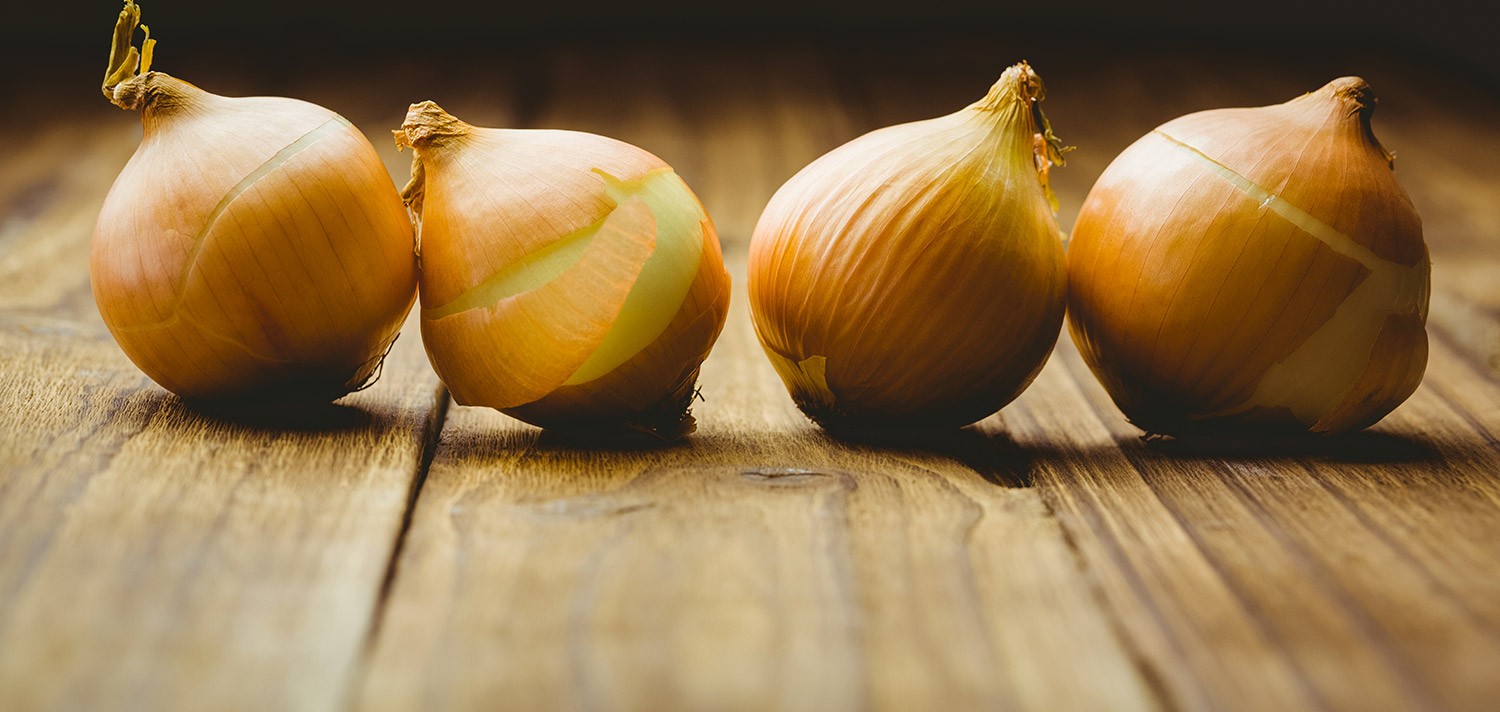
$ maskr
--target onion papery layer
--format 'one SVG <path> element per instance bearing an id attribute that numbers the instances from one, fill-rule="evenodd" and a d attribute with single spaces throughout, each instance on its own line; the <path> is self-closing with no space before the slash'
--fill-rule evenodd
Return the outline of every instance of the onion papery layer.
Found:
<path id="1" fill-rule="evenodd" d="M 1167 123 L 1124 151 L 1100 178 L 1080 214 L 1069 250 L 1071 331 L 1088 363 L 1129 418 L 1150 433 L 1215 435 L 1329 433 L 1366 427 L 1385 415 L 1415 390 L 1426 362 L 1425 319 L 1430 271 L 1417 215 L 1390 170 L 1389 157 L 1370 132 L 1368 86 L 1351 77 L 1279 106 L 1202 112 Z"/>
<path id="2" fill-rule="evenodd" d="M 616 203 L 638 198 L 649 206 L 657 217 L 656 227 L 659 237 L 656 250 L 644 266 L 637 281 L 605 339 L 585 363 L 566 380 L 566 385 L 583 384 L 609 374 L 658 339 L 682 310 L 682 305 L 699 274 L 706 240 L 717 244 L 716 233 L 697 198 L 671 169 L 657 168 L 638 181 L 621 180 L 598 170 L 609 196 Z M 693 361 L 701 362 L 704 352 Z"/>
<path id="3" fill-rule="evenodd" d="M 429 101 L 414 105 L 396 140 L 415 149 L 413 178 L 404 195 L 420 222 L 424 338 L 434 367 L 460 403 L 492 407 L 552 429 L 630 425 L 671 439 L 692 429 L 687 410 L 699 366 L 721 329 L 727 312 L 728 277 L 712 223 L 693 193 L 669 167 L 641 149 L 605 137 L 570 131 L 485 129 L 462 123 Z M 503 314 L 515 303 L 528 303 L 525 318 Z"/>
<path id="4" fill-rule="evenodd" d="M 1061 239 L 1046 191 L 1046 170 L 1057 156 L 1035 104 L 1041 90 L 1034 73 L 1024 63 L 1007 71 L 982 101 L 948 116 L 882 129 L 860 137 L 809 164 L 776 193 L 757 224 L 750 257 L 750 293 L 755 329 L 767 354 L 799 406 L 815 420 L 828 427 L 954 427 L 992 414 L 1022 391 L 1044 364 L 1059 333 L 1065 302 L 1065 270 Z"/>
<path id="5" fill-rule="evenodd" d="M 723 267 L 719 243 L 711 223 L 705 220 L 702 226 L 703 259 L 687 294 L 670 323 L 655 340 L 605 375 L 576 385 L 571 379 L 541 400 L 506 411 L 522 420 L 545 427 L 573 429 L 622 425 L 654 434 L 669 440 L 691 432 L 695 425 L 687 411 L 693 399 L 699 368 L 725 324 L 730 294 L 730 279 Z"/>
<path id="6" fill-rule="evenodd" d="M 358 129 L 326 109 L 290 98 L 221 98 L 156 71 L 135 78 L 143 118 L 144 140 L 111 189 L 99 216 L 91 253 L 91 283 L 103 319 L 126 354 L 157 383 L 189 400 L 330 400 L 362 386 L 371 378 L 415 299 L 416 270 L 411 228 L 381 160 Z"/>
<path id="7" fill-rule="evenodd" d="M 538 287 L 512 294 L 497 292 L 492 304 L 476 306 L 452 313 L 423 314 L 423 338 L 435 366 L 459 404 L 508 408 L 536 401 L 563 384 L 597 350 L 610 331 L 646 263 L 656 248 L 656 222 L 648 205 L 639 199 L 626 202 L 613 211 L 586 243 L 577 261 Z M 444 373 L 463 373 L 462 377 L 451 378 Z"/>

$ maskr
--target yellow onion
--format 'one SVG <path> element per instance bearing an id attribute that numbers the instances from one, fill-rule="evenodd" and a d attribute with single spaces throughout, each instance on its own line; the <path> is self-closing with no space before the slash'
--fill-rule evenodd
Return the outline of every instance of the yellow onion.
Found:
<path id="1" fill-rule="evenodd" d="M 153 380 L 185 399 L 329 400 L 361 387 L 372 379 L 415 299 L 416 273 L 411 225 L 388 173 L 367 139 L 346 120 L 322 107 L 288 98 L 225 98 L 150 69 L 153 41 L 147 38 L 140 53 L 131 45 L 141 10 L 128 1 L 120 16 L 103 93 L 121 108 L 142 111 L 143 140 L 107 195 L 94 234 L 91 258 L 92 287 L 102 318 L 125 353 Z"/>
<path id="2" fill-rule="evenodd" d="M 1025 62 L 1007 69 L 982 100 L 948 116 L 881 129 L 856 139 L 810 163 L 777 191 L 755 227 L 749 263 L 749 288 L 756 334 L 800 409 L 825 427 L 956 427 L 999 411 L 1031 382 L 1045 362 L 1059 334 L 1065 303 L 1065 262 L 1047 183 L 1048 168 L 1061 162 L 1060 149 L 1039 109 L 1044 87 L 1035 72 Z"/>
<path id="3" fill-rule="evenodd" d="M 1344 432 L 1370 426 L 1403 402 L 1419 385 L 1427 358 L 1425 327 L 1430 269 L 1418 215 L 1392 172 L 1392 159 L 1373 135 L 1370 122 L 1376 99 L 1364 80 L 1348 76 L 1282 105 L 1206 111 L 1167 122 L 1126 149 L 1104 172 L 1082 208 L 1069 247 L 1071 331 L 1085 359 L 1130 421 L 1153 434 L 1226 436 Z"/>
<path id="4" fill-rule="evenodd" d="M 588 426 L 631 427 L 671 439 L 691 431 L 694 423 L 688 412 L 699 368 L 725 323 L 729 296 L 729 279 L 714 226 L 696 196 L 667 164 L 640 148 L 606 137 L 576 131 L 488 129 L 464 124 L 430 101 L 413 105 L 397 137 L 398 146 L 414 148 L 413 177 L 403 194 L 419 226 L 421 324 L 430 361 L 458 404 L 488 406 L 542 427 L 574 429 Z"/>

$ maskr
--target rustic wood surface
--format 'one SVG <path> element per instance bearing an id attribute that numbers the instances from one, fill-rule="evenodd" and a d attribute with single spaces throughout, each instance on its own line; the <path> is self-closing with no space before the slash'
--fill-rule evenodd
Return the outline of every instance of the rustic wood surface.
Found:
<path id="1" fill-rule="evenodd" d="M 99 203 L 140 136 L 134 117 L 94 102 L 91 71 L 44 76 L 36 91 L 58 107 L 47 123 L 10 111 L 0 190 L 0 709 L 1164 709 L 1494 709 L 1500 705 L 1500 214 L 1500 99 L 1485 86 L 1413 61 L 1375 55 L 1288 57 L 1080 50 L 1030 56 L 1050 87 L 1046 108 L 1059 135 L 1079 148 L 1055 175 L 1066 229 L 1093 180 L 1121 148 L 1157 124 L 1193 109 L 1278 102 L 1341 74 L 1362 73 L 1382 97 L 1375 124 L 1424 220 L 1433 256 L 1432 360 L 1421 390 L 1370 432 L 1309 446 L 1222 453 L 1138 439 L 1064 339 L 1037 383 L 1003 413 L 951 435 L 902 445 L 836 442 L 799 416 L 753 338 L 744 291 L 744 253 L 756 216 L 775 188 L 810 159 L 872 127 L 945 113 L 978 97 L 1013 55 L 1001 46 L 723 48 L 693 40 L 682 47 L 570 47 L 412 62 L 330 62 L 312 71 L 249 72 L 204 58 L 202 75 L 158 50 L 158 66 L 224 94 L 277 93 L 311 99 L 343 113 L 373 137 L 397 177 L 408 163 L 384 138 L 411 101 L 432 98 L 473 124 L 578 128 L 614 135 L 660 154 L 694 186 L 718 224 L 736 284 L 729 324 L 703 371 L 698 433 L 680 445 L 650 450 L 568 440 L 485 410 L 450 405 L 409 325 L 377 387 L 296 417 L 197 413 L 149 382 L 119 352 L 96 315 L 87 283 L 87 243 Z"/>

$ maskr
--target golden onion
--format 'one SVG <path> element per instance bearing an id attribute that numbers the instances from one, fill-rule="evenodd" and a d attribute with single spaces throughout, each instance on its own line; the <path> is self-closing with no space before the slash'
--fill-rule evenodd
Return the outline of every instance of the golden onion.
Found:
<path id="1" fill-rule="evenodd" d="M 988 416 L 1016 397 L 1040 371 L 1058 337 L 1065 304 L 1065 262 L 1046 179 L 1051 166 L 1061 162 L 1060 149 L 1040 110 L 1043 82 L 1025 62 L 1007 69 L 983 99 L 951 115 L 881 129 L 857 138 L 809 164 L 777 191 L 755 227 L 749 263 L 749 288 L 756 334 L 801 410 L 826 427 L 957 427 Z"/>
<path id="2" fill-rule="evenodd" d="M 127 0 L 118 21 L 103 93 L 122 109 L 141 110 L 144 138 L 106 197 L 93 238 L 90 273 L 94 295 L 104 322 L 126 354 L 157 383 L 186 399 L 333 400 L 372 380 L 415 298 L 416 274 L 411 227 L 389 175 L 368 140 L 346 120 L 321 106 L 282 97 L 221 98 L 150 68 L 154 41 L 147 37 L 139 53 L 132 45 L 141 10 Z"/>
<path id="3" fill-rule="evenodd" d="M 413 176 L 403 195 L 419 224 L 421 325 L 430 361 L 459 404 L 488 406 L 542 427 L 574 429 L 591 426 L 636 428 L 671 440 L 694 428 L 689 411 L 699 368 L 725 323 L 730 283 L 714 226 L 696 196 L 667 164 L 640 148 L 602 136 L 573 131 L 488 129 L 466 125 L 430 101 L 413 105 L 397 137 L 398 146 L 414 148 Z"/>
<path id="4" fill-rule="evenodd" d="M 1229 436 L 1344 432 L 1370 426 L 1403 402 L 1419 385 L 1427 358 L 1425 327 L 1430 269 L 1418 214 L 1392 172 L 1392 157 L 1375 138 L 1370 123 L 1376 100 L 1364 80 L 1348 76 L 1281 105 L 1200 112 L 1166 123 L 1127 148 L 1100 177 L 1079 215 L 1069 248 L 1071 332 L 1088 364 L 1130 421 L 1152 434 Z"/>

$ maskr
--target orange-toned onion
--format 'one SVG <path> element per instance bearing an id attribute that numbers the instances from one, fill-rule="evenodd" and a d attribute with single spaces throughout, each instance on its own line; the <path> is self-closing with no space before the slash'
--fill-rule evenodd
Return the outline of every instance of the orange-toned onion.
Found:
<path id="1" fill-rule="evenodd" d="M 464 124 L 430 101 L 413 105 L 397 137 L 398 145 L 414 148 L 413 178 L 403 194 L 419 223 L 422 332 L 431 363 L 459 404 L 489 406 L 533 424 L 550 428 L 630 427 L 673 439 L 693 430 L 689 411 L 698 371 L 726 321 L 730 282 L 713 224 L 692 191 L 664 162 L 640 148 L 602 136 L 572 131 L 487 129 Z"/>
<path id="2" fill-rule="evenodd" d="M 117 106 L 142 112 L 143 140 L 106 197 L 94 235 L 91 259 L 92 287 L 102 318 L 125 353 L 152 379 L 183 398 L 196 400 L 329 401 L 364 385 L 373 377 L 415 299 L 416 272 L 411 225 L 388 173 L 367 139 L 347 121 L 323 107 L 287 98 L 225 98 L 150 69 L 152 41 L 147 38 L 142 57 L 131 44 L 141 11 L 129 1 L 120 15 L 104 92 Z"/>
<path id="3" fill-rule="evenodd" d="M 1018 395 L 1039 373 L 1059 335 L 1065 301 L 1065 259 L 1046 184 L 1048 169 L 1062 158 L 1038 105 L 1043 95 L 1042 81 L 1025 62 L 1007 70 L 981 101 L 948 116 L 881 129 L 851 141 L 809 164 L 777 191 L 758 222 L 750 249 L 749 288 L 756 334 L 799 407 L 819 424 L 836 429 L 908 427 L 939 428 L 964 425 L 994 413 Z"/>
<path id="4" fill-rule="evenodd" d="M 1430 268 L 1418 215 L 1392 172 L 1392 158 L 1373 136 L 1370 121 L 1375 99 L 1364 80 L 1348 76 L 1282 105 L 1206 111 L 1167 122 L 1126 149 L 1101 176 L 1081 210 L 1069 248 L 1071 331 L 1085 359 L 1127 417 L 1147 432 L 1176 435 L 1246 436 L 1344 432 L 1371 426 L 1405 400 L 1420 383 L 1427 357 L 1425 328 Z"/>

